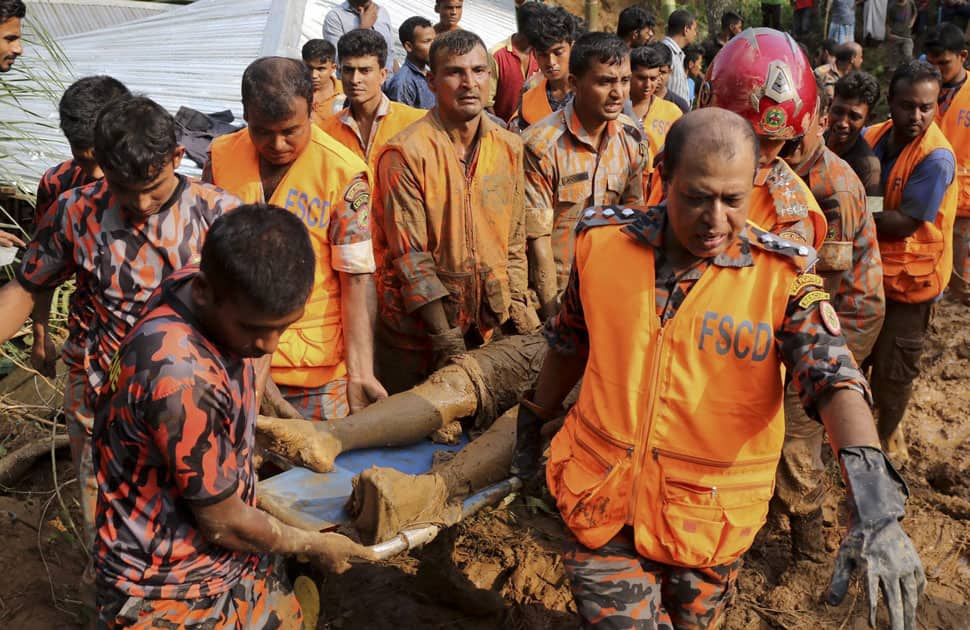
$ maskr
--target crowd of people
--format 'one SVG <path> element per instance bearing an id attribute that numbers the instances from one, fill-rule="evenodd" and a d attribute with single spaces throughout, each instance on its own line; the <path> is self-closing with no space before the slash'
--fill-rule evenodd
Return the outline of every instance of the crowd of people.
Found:
<path id="1" fill-rule="evenodd" d="M 970 300 L 970 97 L 964 32 L 945 22 L 925 32 L 921 61 L 907 47 L 887 84 L 888 120 L 873 120 L 882 92 L 878 79 L 862 71 L 863 47 L 848 40 L 814 65 L 792 36 L 772 28 L 745 28 L 741 16 L 729 10 L 703 43 L 690 11 L 673 10 L 658 41 L 656 19 L 640 6 L 621 11 L 615 32 L 592 31 L 562 7 L 517 1 L 517 31 L 492 49 L 461 25 L 462 0 L 437 0 L 437 22 L 415 15 L 397 29 L 407 58 L 395 61 L 389 13 L 371 1 L 352 0 L 326 15 L 323 38 L 307 41 L 301 59 L 266 57 L 254 60 L 240 78 L 245 129 L 215 138 L 200 182 L 178 173 L 183 154 L 170 112 L 109 76 L 84 77 L 68 87 L 58 110 L 73 158 L 48 169 L 39 184 L 34 232 L 28 241 L 0 232 L 0 245 L 23 247 L 15 278 L 0 288 L 0 339 L 10 339 L 30 317 L 34 332 L 31 362 L 41 373 L 54 374 L 57 355 L 48 327 L 51 291 L 74 277 L 68 339 L 59 353 L 69 373 L 64 406 L 93 564 L 99 627 L 301 627 L 301 612 L 280 558 L 301 553 L 338 572 L 373 553 L 344 536 L 292 528 L 256 507 L 256 414 L 336 422 L 391 394 L 406 391 L 460 355 L 500 337 L 544 331 L 549 345 L 538 380 L 519 406 L 512 473 L 527 480 L 541 471 L 574 543 L 562 555 L 585 627 L 713 627 L 732 598 L 742 559 L 772 507 L 789 519 L 795 559 L 817 563 L 829 558 L 821 536 L 825 432 L 845 483 L 849 520 L 828 593 L 830 603 L 842 601 L 855 568 L 864 569 L 872 615 L 882 592 L 893 628 L 913 628 L 925 579 L 918 554 L 900 525 L 908 490 L 895 467 L 907 464 L 903 421 L 936 303 L 942 299 Z M 0 0 L 0 72 L 9 71 L 20 55 L 21 0 Z M 764 19 L 777 28 L 778 4 L 764 2 Z M 566 411 L 562 403 L 580 380 L 579 399 Z M 558 426 L 549 446 L 542 440 L 542 425 Z M 832 17 L 833 33 L 842 40 L 845 23 Z M 808 23 L 796 4 L 796 32 Z"/>

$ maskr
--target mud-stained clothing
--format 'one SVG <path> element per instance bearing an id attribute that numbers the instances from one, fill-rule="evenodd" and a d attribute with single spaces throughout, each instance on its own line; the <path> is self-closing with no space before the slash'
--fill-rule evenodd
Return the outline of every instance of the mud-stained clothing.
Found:
<path id="1" fill-rule="evenodd" d="M 849 148 L 837 155 L 848 164 L 860 179 L 867 195 L 880 196 L 882 190 L 881 181 L 881 164 L 878 158 L 860 133 L 853 144 Z"/>
<path id="2" fill-rule="evenodd" d="M 44 214 L 63 193 L 74 188 L 80 187 L 98 181 L 90 176 L 71 159 L 61 163 L 47 170 L 42 176 L 38 184 L 35 203 L 34 226 L 38 227 Z"/>
<path id="3" fill-rule="evenodd" d="M 211 628 L 244 630 L 271 628 L 294 630 L 304 628 L 301 609 L 280 562 L 272 556 L 262 556 L 255 566 L 247 565 L 243 574 L 231 588 L 219 594 L 189 599 L 153 599 L 128 595 L 115 589 L 100 589 L 97 595 L 98 627 L 110 630 L 151 630 L 164 627 L 195 629 Z"/>
<path id="4" fill-rule="evenodd" d="M 93 399 L 107 380 L 109 364 L 123 338 L 139 317 L 148 298 L 168 275 L 196 259 L 201 253 L 205 233 L 214 220 L 241 203 L 237 198 L 217 188 L 178 176 L 180 181 L 171 198 L 153 215 L 144 220 L 135 220 L 117 201 L 104 181 L 73 190 L 59 198 L 55 207 L 45 214 L 36 236 L 28 245 L 18 272 L 18 280 L 29 292 L 49 291 L 72 277 L 77 277 L 78 294 L 73 301 L 66 358 L 83 357 L 81 366 L 87 376 L 89 389 L 86 395 Z"/>
<path id="5" fill-rule="evenodd" d="M 875 223 L 866 205 L 866 195 L 861 182 L 849 165 L 822 144 L 794 170 L 807 183 L 828 221 L 828 228 L 816 268 L 838 316 L 849 348 L 860 365 L 867 358 L 880 331 L 885 313 L 885 299 Z M 805 414 L 794 387 L 790 385 L 786 390 L 785 404 L 786 436 L 776 481 L 776 495 L 789 514 L 807 515 L 822 507 L 824 468 L 821 457 L 824 428 Z"/>
<path id="6" fill-rule="evenodd" d="M 441 298 L 449 325 L 466 333 L 474 329 L 486 337 L 516 309 L 527 309 L 527 277 L 523 183 L 522 144 L 518 137 L 481 116 L 476 150 L 466 165 L 458 154 L 434 110 L 399 134 L 385 146 L 379 160 L 380 191 L 388 248 L 380 278 L 380 325 L 389 335 L 382 336 L 399 348 L 430 352 L 430 341 L 424 324 L 416 310 Z"/>
<path id="7" fill-rule="evenodd" d="M 192 599 L 225 593 L 260 562 L 261 554 L 232 551 L 205 539 L 189 507 L 217 504 L 234 494 L 247 504 L 255 506 L 256 472 L 253 463 L 256 411 L 254 363 L 221 348 L 208 339 L 196 317 L 175 293 L 193 279 L 198 269 L 190 267 L 167 280 L 146 307 L 146 314 L 127 336 L 111 364 L 111 378 L 97 408 L 93 435 L 99 490 L 95 563 L 99 587 L 113 588 L 130 596 L 154 599 Z"/>
<path id="8" fill-rule="evenodd" d="M 639 555 L 634 547 L 631 529 L 625 528 L 613 540 L 597 550 L 591 550 L 574 540 L 562 557 L 584 627 L 600 628 L 650 628 L 656 630 L 673 630 L 677 628 L 714 628 L 736 592 L 736 583 L 742 563 L 740 559 L 728 564 L 704 568 L 677 567 L 651 561 Z"/>
<path id="9" fill-rule="evenodd" d="M 584 209 L 598 205 L 641 205 L 642 201 L 644 170 L 649 171 L 651 155 L 647 138 L 626 116 L 607 123 L 598 146 L 595 145 L 576 114 L 571 102 L 562 110 L 549 115 L 523 132 L 522 139 L 525 146 L 525 179 L 526 235 L 529 240 L 550 236 L 560 290 L 565 288 L 573 255 L 576 224 Z"/>
<path id="10" fill-rule="evenodd" d="M 953 238 L 953 267 L 951 280 L 949 286 L 960 296 L 964 298 L 970 297 L 970 217 L 958 216 L 954 219 Z"/>

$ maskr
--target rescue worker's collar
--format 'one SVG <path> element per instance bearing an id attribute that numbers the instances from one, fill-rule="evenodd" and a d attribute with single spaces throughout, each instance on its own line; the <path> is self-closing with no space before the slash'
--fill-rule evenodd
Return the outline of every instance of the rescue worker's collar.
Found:
<path id="1" fill-rule="evenodd" d="M 771 163 L 765 166 L 760 166 L 756 172 L 754 183 L 755 186 L 764 186 L 769 185 L 771 178 L 776 175 L 778 170 L 784 168 L 785 164 L 781 158 L 775 158 Z"/>
<path id="2" fill-rule="evenodd" d="M 823 154 L 826 147 L 824 140 L 818 144 L 813 152 L 792 168 L 799 177 L 805 179 L 818 162 L 822 159 Z"/>
<path id="3" fill-rule="evenodd" d="M 504 129 L 490 118 L 484 108 L 483 108 L 480 114 L 480 122 L 478 132 L 478 138 L 479 140 L 487 134 L 499 129 Z M 447 136 L 447 130 L 442 120 L 441 120 L 437 106 L 430 110 L 429 120 L 439 131 Z"/>
<path id="4" fill-rule="evenodd" d="M 569 132 L 578 140 L 594 151 L 596 151 L 600 148 L 594 144 L 589 134 L 583 126 L 575 110 L 574 103 L 574 99 L 571 98 L 563 110 L 562 109 L 564 121 Z M 610 138 L 617 132 L 618 124 L 616 120 L 612 120 L 607 122 L 606 128 L 604 130 L 604 138 Z"/>
<path id="5" fill-rule="evenodd" d="M 663 247 L 663 236 L 667 220 L 667 211 L 665 202 L 658 206 L 651 207 L 636 217 L 633 222 L 623 227 L 622 231 L 641 243 L 662 251 Z M 745 225 L 735 242 L 726 251 L 709 260 L 714 266 L 739 268 L 754 266 L 754 261 L 748 236 L 748 229 Z"/>

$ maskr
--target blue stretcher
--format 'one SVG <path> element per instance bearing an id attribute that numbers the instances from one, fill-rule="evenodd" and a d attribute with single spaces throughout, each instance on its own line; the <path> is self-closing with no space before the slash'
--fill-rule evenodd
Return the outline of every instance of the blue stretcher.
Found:
<path id="1" fill-rule="evenodd" d="M 456 445 L 435 444 L 428 439 L 410 446 L 361 449 L 342 453 L 336 458 L 334 470 L 326 474 L 317 473 L 301 467 L 295 467 L 258 483 L 258 494 L 267 496 L 298 514 L 308 522 L 318 526 L 316 530 L 332 529 L 351 520 L 344 507 L 352 491 L 352 479 L 362 471 L 372 466 L 389 467 L 408 474 L 421 474 L 431 469 L 435 451 L 459 451 L 468 441 L 467 436 L 462 433 L 460 443 Z"/>

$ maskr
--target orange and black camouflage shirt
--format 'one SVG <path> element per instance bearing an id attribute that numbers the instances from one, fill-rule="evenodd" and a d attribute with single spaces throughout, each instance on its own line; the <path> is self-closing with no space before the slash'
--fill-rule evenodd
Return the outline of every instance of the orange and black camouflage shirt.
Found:
<path id="1" fill-rule="evenodd" d="M 17 276 L 22 286 L 33 293 L 50 290 L 75 276 L 83 299 L 73 300 L 68 342 L 77 347 L 82 355 L 92 401 L 106 380 L 109 363 L 124 336 L 141 315 L 145 303 L 165 277 L 200 256 L 205 234 L 214 220 L 240 203 L 237 198 L 217 188 L 178 176 L 180 181 L 171 198 L 153 215 L 142 221 L 135 221 L 117 201 L 104 181 L 70 191 L 59 198 L 55 207 L 45 214 L 34 239 L 27 245 Z"/>
<path id="2" fill-rule="evenodd" d="M 259 562 L 258 554 L 236 551 L 205 540 L 189 507 L 212 505 L 237 494 L 246 505 L 255 505 L 256 472 L 253 463 L 256 412 L 254 363 L 215 345 L 205 334 L 194 315 L 176 294 L 198 271 L 192 266 L 167 278 L 146 306 L 146 313 L 123 342 L 111 366 L 111 380 L 104 389 L 93 427 L 94 462 L 99 488 L 94 559 L 99 587 L 106 586 L 132 596 L 156 599 L 193 599 L 221 593 L 233 587 L 245 570 Z"/>
<path id="3" fill-rule="evenodd" d="M 881 259 L 878 246 L 875 222 L 866 204 L 866 193 L 861 181 L 849 164 L 840 158 L 823 144 L 819 144 L 819 148 L 793 169 L 808 185 L 826 218 L 828 227 L 823 246 L 818 250 L 819 260 L 816 269 L 823 278 L 825 289 L 831 296 L 830 300 L 839 317 L 849 348 L 860 363 L 869 354 L 881 329 L 885 313 L 885 300 Z"/>
<path id="4" fill-rule="evenodd" d="M 625 115 L 608 123 L 597 147 L 576 116 L 574 105 L 571 101 L 562 111 L 555 112 L 531 126 L 523 132 L 525 175 L 526 231 L 528 240 L 551 235 L 560 291 L 565 288 L 573 255 L 575 239 L 574 228 L 584 209 L 598 205 L 638 205 L 642 203 L 644 171 L 650 171 L 649 142 L 645 134 Z"/>

